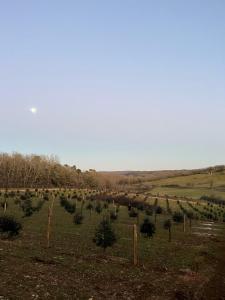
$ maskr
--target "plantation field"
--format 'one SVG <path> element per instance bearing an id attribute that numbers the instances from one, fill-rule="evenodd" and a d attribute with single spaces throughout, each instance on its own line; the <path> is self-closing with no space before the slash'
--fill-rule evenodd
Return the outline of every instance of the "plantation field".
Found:
<path id="1" fill-rule="evenodd" d="M 2 216 L 5 208 L 5 215 L 13 215 L 22 223 L 23 229 L 17 237 L 10 239 L 4 238 L 0 240 L 0 299 L 217 299 L 205 287 L 215 280 L 214 276 L 225 248 L 223 213 L 225 213 L 224 206 L 202 201 L 201 203 L 193 202 L 190 207 L 188 201 L 151 197 L 148 193 L 138 194 L 129 194 L 110 192 L 106 195 L 95 191 L 79 190 L 65 190 L 67 191 L 31 192 L 22 192 L 6 197 L 2 191 L 0 202 L 3 204 L 0 209 Z M 109 212 L 114 212 L 118 209 L 117 219 L 111 221 L 117 240 L 113 246 L 104 250 L 96 245 L 93 241 L 97 227 L 104 217 L 109 219 Z M 168 230 L 164 229 L 164 222 L 168 219 L 173 220 L 173 213 L 178 212 L 182 213 L 193 211 L 193 216 L 191 220 L 186 218 L 185 233 L 183 229 L 183 222 L 172 221 L 171 233 L 172 241 L 168 242 Z M 144 237 L 139 231 L 141 225 L 147 216 L 157 227 L 153 238 Z M 135 223 L 138 229 L 138 265 L 133 266 L 133 227 Z M 50 247 L 47 247 L 47 236 L 48 214 L 53 198 L 55 198 L 52 213 L 50 232 Z M 120 202 L 128 199 L 134 209 L 138 213 L 138 217 L 130 217 L 128 207 Z M 74 224 L 73 217 L 76 212 L 82 213 L 83 219 L 82 224 Z M 62 205 L 62 194 L 66 202 L 75 207 L 75 211 Z M 216 221 L 203 214 L 210 211 L 213 216 L 219 216 Z M 31 207 L 23 205 L 30 198 Z M 163 210 L 159 213 L 155 213 L 157 206 Z M 101 211 L 97 212 L 96 208 L 100 203 Z M 147 215 L 145 211 L 149 209 L 153 210 Z M 86 208 L 91 204 L 93 209 Z M 7 200 L 7 208 L 3 205 Z"/>
<path id="2" fill-rule="evenodd" d="M 224 188 L 225 190 L 225 171 L 220 171 L 222 172 L 216 172 L 211 174 L 207 173 L 196 174 L 192 175 L 179 176 L 163 179 L 158 180 L 154 180 L 154 185 L 177 185 L 185 187 L 194 187 L 211 188 L 211 182 L 213 182 L 213 187 L 217 187 Z"/>
<path id="3" fill-rule="evenodd" d="M 175 196 L 179 197 L 184 196 L 195 199 L 199 199 L 201 196 L 206 195 L 210 196 L 211 195 L 225 199 L 225 171 L 217 172 L 210 174 L 206 173 L 182 176 L 178 176 L 164 179 L 149 181 L 145 185 L 151 188 L 151 192 L 155 194 Z"/>

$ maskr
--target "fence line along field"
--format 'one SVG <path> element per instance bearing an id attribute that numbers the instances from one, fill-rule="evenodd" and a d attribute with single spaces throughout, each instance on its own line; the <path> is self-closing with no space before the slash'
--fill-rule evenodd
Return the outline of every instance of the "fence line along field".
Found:
<path id="1" fill-rule="evenodd" d="M 224 244 L 225 216 L 225 204 L 214 197 L 206 197 L 196 200 L 173 198 L 166 196 L 155 195 L 151 192 L 125 192 L 84 189 L 58 189 L 52 190 L 42 189 L 28 190 L 1 191 L 0 200 L 1 207 L 0 228 L 1 239 L 0 247 L 1 288 L 0 293 L 1 299 L 163 299 L 201 299 L 203 295 L 203 288 L 211 279 Z"/>

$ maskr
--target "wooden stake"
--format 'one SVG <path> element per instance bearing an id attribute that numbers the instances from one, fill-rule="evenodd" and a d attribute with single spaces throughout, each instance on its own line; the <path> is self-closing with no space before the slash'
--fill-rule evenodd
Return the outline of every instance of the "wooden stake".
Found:
<path id="1" fill-rule="evenodd" d="M 186 216 L 184 213 L 183 218 L 183 232 L 187 231 L 186 230 Z"/>
<path id="2" fill-rule="evenodd" d="M 5 200 L 4 205 L 4 215 L 6 213 L 7 207 L 7 202 Z"/>
<path id="3" fill-rule="evenodd" d="M 157 218 L 157 214 L 155 210 L 154 215 L 154 222 L 156 225 Z"/>
<path id="4" fill-rule="evenodd" d="M 83 212 L 84 200 L 82 200 L 81 209 L 81 215 L 83 215 Z"/>
<path id="5" fill-rule="evenodd" d="M 169 242 L 171 242 L 171 227 L 169 227 Z"/>
<path id="6" fill-rule="evenodd" d="M 53 208 L 55 199 L 55 195 L 54 197 L 53 195 L 51 204 L 49 204 L 48 213 L 48 219 L 47 234 L 47 248 L 51 247 L 50 246 L 50 238 L 51 224 L 51 220 L 53 212 Z"/>
<path id="7" fill-rule="evenodd" d="M 137 245 L 138 241 L 137 234 L 137 226 L 135 223 L 133 226 L 133 263 L 135 267 L 138 263 L 138 249 Z"/>

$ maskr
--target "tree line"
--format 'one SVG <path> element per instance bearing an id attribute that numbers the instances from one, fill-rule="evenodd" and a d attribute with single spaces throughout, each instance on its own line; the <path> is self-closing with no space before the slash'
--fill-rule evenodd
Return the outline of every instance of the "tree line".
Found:
<path id="1" fill-rule="evenodd" d="M 83 172 L 75 166 L 62 165 L 57 158 L 53 156 L 33 155 L 25 155 L 17 153 L 7 154 L 9 153 L 0 153 L 0 188 L 8 189 L 11 188 L 58 188 L 62 187 L 75 188 L 110 188 L 113 183 L 110 177 L 98 173 L 93 169 Z"/>

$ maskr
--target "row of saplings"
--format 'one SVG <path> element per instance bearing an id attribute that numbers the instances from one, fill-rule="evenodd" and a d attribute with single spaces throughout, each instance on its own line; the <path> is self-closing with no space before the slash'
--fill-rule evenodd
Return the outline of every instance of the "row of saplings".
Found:
<path id="1" fill-rule="evenodd" d="M 110 220 L 108 217 L 103 217 L 103 219 L 100 223 L 96 229 L 95 236 L 93 240 L 97 246 L 101 246 L 104 250 L 108 247 L 113 245 L 116 241 L 116 236 Z M 21 223 L 13 217 L 8 215 L 0 216 L 0 233 L 2 238 L 11 238 L 17 236 L 22 229 Z M 146 237 L 152 238 L 156 231 L 155 223 L 151 222 L 149 218 L 145 218 L 143 222 L 140 227 L 140 232 Z M 169 241 L 171 241 L 171 233 L 172 221 L 169 219 L 164 222 L 164 227 L 169 233 Z M 183 222 L 183 217 L 181 213 L 177 212 L 173 218 L 175 222 Z"/>
<path id="2" fill-rule="evenodd" d="M 77 203 L 71 202 L 64 194 L 60 195 L 60 204 L 65 210 L 66 211 L 71 214 L 74 214 L 73 220 L 74 224 L 78 225 L 82 224 L 84 218 L 83 214 L 83 210 L 85 205 L 85 201 L 80 198 L 76 199 L 81 203 L 79 211 L 77 208 Z M 90 217 L 92 213 L 92 211 L 94 211 L 98 214 L 102 213 L 104 209 L 109 210 L 109 203 L 111 202 L 107 201 L 103 202 L 103 205 L 99 199 L 96 201 L 97 198 L 94 196 L 90 196 L 85 199 L 90 201 L 87 203 L 85 208 L 90 212 Z M 109 211 L 109 216 L 110 220 L 113 221 L 117 219 L 119 210 L 119 205 L 116 205 L 114 209 Z"/>
<path id="3" fill-rule="evenodd" d="M 8 200 L 10 198 L 15 198 L 14 203 L 19 206 L 23 213 L 23 217 L 31 217 L 35 212 L 39 212 L 42 208 L 45 202 L 54 195 L 55 197 L 59 195 L 59 192 L 53 193 L 55 192 L 49 193 L 49 190 L 45 190 L 41 193 L 36 188 L 35 193 L 27 189 L 23 194 L 19 191 L 15 192 L 13 191 L 2 193 L 0 190 L 0 196 L 3 196 L 3 202 L 0 202 L 0 208 L 4 209 L 4 214 L 1 216 L 0 214 L 0 238 L 12 238 L 18 235 L 22 228 L 22 224 L 14 217 L 10 215 L 6 215 L 6 211 L 9 205 Z M 64 205 L 68 212 L 72 213 L 76 210 L 73 205 L 69 204 L 68 200 L 64 199 L 65 200 Z M 77 215 L 77 221 L 74 222 L 81 225 L 82 220 L 82 216 Z M 37 197 L 37 196 L 42 199 L 39 199 L 36 205 L 33 205 L 32 198 Z M 81 196 L 75 194 L 69 197 L 74 198 L 81 200 Z M 61 206 L 63 202 L 63 196 L 61 199 Z M 90 192 L 85 194 L 92 194 Z"/>
<path id="4" fill-rule="evenodd" d="M 86 210 L 90 210 L 90 216 L 92 210 L 99 214 L 105 209 L 109 209 L 109 203 L 116 203 L 114 211 L 109 211 L 109 215 L 103 217 L 103 219 L 100 223 L 96 230 L 95 236 L 93 240 L 96 244 L 104 249 L 108 247 L 113 245 L 116 241 L 116 235 L 113 229 L 111 222 L 116 220 L 118 216 L 119 208 L 120 204 L 127 206 L 129 215 L 132 218 L 138 218 L 138 210 L 145 211 L 146 215 L 150 216 L 155 215 L 155 221 L 154 223 L 147 217 L 140 226 L 140 233 L 144 236 L 149 238 L 153 237 L 156 231 L 156 215 L 160 214 L 164 211 L 160 206 L 156 205 L 144 204 L 137 201 L 132 200 L 125 195 L 120 195 L 115 197 L 115 195 L 108 195 L 103 193 L 99 195 L 93 195 L 86 198 L 89 202 L 86 206 Z M 63 208 L 68 212 L 72 214 L 75 213 L 73 220 L 75 224 L 81 224 L 83 220 L 83 208 L 86 201 L 82 201 L 80 211 L 76 213 L 76 204 L 72 204 L 64 195 L 60 195 L 60 203 Z M 169 236 L 169 243 L 171 240 L 171 230 L 173 222 L 176 223 L 184 223 L 184 213 L 177 211 L 172 214 L 172 220 L 170 219 L 165 220 L 163 226 L 165 230 L 168 230 Z M 192 225 L 192 219 L 194 219 L 194 215 L 190 210 L 185 212 L 185 216 L 189 218 L 190 229 Z M 102 206 L 100 201 L 104 204 Z M 97 203 L 94 205 L 94 201 Z"/>
<path id="5" fill-rule="evenodd" d="M 37 205 L 33 207 L 31 198 L 34 196 L 31 192 L 27 190 L 24 194 L 20 194 L 18 190 L 17 193 L 11 191 L 9 192 L 4 192 L 3 197 L 4 201 L 0 203 L 0 206 L 4 209 L 4 213 L 5 213 L 9 205 L 8 203 L 8 199 L 11 198 L 15 198 L 15 199 L 14 203 L 20 207 L 20 208 L 23 212 L 23 217 L 27 217 L 31 216 L 34 212 L 36 212 L 40 211 L 44 203 L 44 202 L 48 200 L 46 196 L 43 196 L 43 199 L 38 201 Z M 1 238 L 12 238 L 18 235 L 22 229 L 22 225 L 15 217 L 4 214 L 4 215 L 0 216 L 0 232 Z M 0 191 L 0 196 L 2 196 L 2 194 Z"/>
<path id="6" fill-rule="evenodd" d="M 129 217 L 134 218 L 138 218 L 139 214 L 137 210 L 145 211 L 146 215 L 149 216 L 155 215 L 155 223 L 151 222 L 149 218 L 145 218 L 143 222 L 140 227 L 140 232 L 146 237 L 152 238 L 156 231 L 156 215 L 162 213 L 163 209 L 157 205 L 157 200 L 155 205 L 145 204 L 138 201 L 132 200 L 126 195 L 110 195 L 103 193 L 104 194 L 91 195 L 85 199 L 89 201 L 85 208 L 90 211 L 90 216 L 92 211 L 94 211 L 99 214 L 105 209 L 109 209 L 109 203 L 116 203 L 114 211 L 107 211 L 110 213 L 106 216 L 104 216 L 102 221 L 97 228 L 94 240 L 97 246 L 103 247 L 104 249 L 110 246 L 116 242 L 116 236 L 114 231 L 111 225 L 111 221 L 117 221 L 120 204 L 124 205 L 128 207 L 128 211 Z M 76 212 L 77 210 L 77 205 L 68 200 L 68 198 L 64 194 L 60 194 L 60 203 L 63 208 L 69 213 L 74 215 L 73 222 L 78 225 L 82 224 L 83 218 L 83 210 L 85 201 L 80 199 L 79 197 L 78 201 L 82 201 L 81 204 L 80 211 Z M 189 210 L 184 213 L 177 211 L 172 214 L 172 219 L 166 219 L 163 225 L 164 229 L 168 230 L 169 236 L 169 241 L 171 241 L 171 230 L 173 222 L 178 223 L 184 223 L 184 214 L 188 217 L 190 226 L 191 229 L 192 223 L 192 219 L 194 219 L 194 214 Z"/>
<path id="7" fill-rule="evenodd" d="M 19 206 L 23 213 L 23 217 L 29 217 L 35 213 L 35 212 L 39 212 L 42 208 L 45 202 L 49 200 L 49 197 L 47 193 L 42 195 L 41 194 L 41 199 L 38 200 L 36 205 L 34 206 L 32 202 L 32 198 L 36 197 L 36 194 L 35 194 L 28 190 L 26 190 L 25 193 L 16 192 L 18 193 L 12 192 L 5 192 L 3 195 L 3 199 L 4 201 L 0 203 L 0 205 L 5 211 L 7 210 L 9 205 L 8 200 L 10 198 L 15 198 L 14 203 Z"/>
<path id="8" fill-rule="evenodd" d="M 98 246 L 103 248 L 104 250 L 108 247 L 112 246 L 117 240 L 116 235 L 111 222 L 113 219 L 110 214 L 109 216 L 104 216 L 102 220 L 96 229 L 95 235 L 93 239 L 94 243 Z M 22 229 L 21 223 L 12 216 L 2 215 L 4 216 L 0 216 L 0 233 L 3 238 L 11 238 L 17 236 Z M 153 237 L 156 231 L 156 224 L 154 223 L 147 217 L 140 226 L 140 233 L 144 236 L 149 238 Z M 172 217 L 172 221 L 171 219 L 166 219 L 163 225 L 164 229 L 168 230 L 169 236 L 169 241 L 171 241 L 171 230 L 173 221 L 176 223 L 182 223 L 184 219 L 184 215 L 180 212 L 175 212 Z M 62 206 L 66 207 L 70 213 L 75 212 L 76 208 L 73 209 L 69 208 L 67 201 L 69 201 L 65 197 L 61 197 L 60 201 Z M 83 218 L 82 213 L 75 214 L 74 219 L 74 224 L 81 224 Z M 96 212 L 100 213 L 99 206 L 99 202 L 95 208 Z M 115 219 L 117 219 L 118 210 L 118 206 L 114 213 Z M 132 212 L 134 208 L 128 205 L 128 211 Z M 190 214 L 189 218 L 191 227 L 191 222 L 192 218 Z M 107 203 L 104 203 L 105 208 L 107 208 Z M 91 204 L 90 201 L 87 206 Z M 83 201 L 81 206 L 83 206 Z"/>

